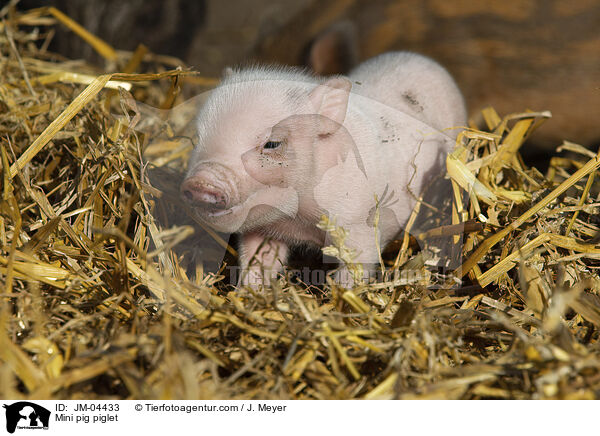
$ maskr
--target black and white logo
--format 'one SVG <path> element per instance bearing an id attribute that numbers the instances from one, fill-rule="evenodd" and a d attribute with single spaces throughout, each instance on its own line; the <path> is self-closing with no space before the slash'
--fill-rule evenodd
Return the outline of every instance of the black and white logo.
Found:
<path id="1" fill-rule="evenodd" d="M 48 429 L 51 412 L 45 408 L 34 403 L 25 401 L 21 401 L 8 405 L 4 405 L 6 417 L 6 428 L 9 433 L 14 433 L 16 429 L 25 429 L 29 430 L 34 429 Z"/>

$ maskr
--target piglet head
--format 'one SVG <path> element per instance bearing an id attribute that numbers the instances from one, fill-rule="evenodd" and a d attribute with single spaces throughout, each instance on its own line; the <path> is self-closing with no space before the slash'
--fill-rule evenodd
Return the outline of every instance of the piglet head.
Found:
<path id="1" fill-rule="evenodd" d="M 338 131 L 345 118 L 350 86 L 348 79 L 334 78 L 320 85 L 277 80 L 259 80 L 225 83 L 216 89 L 199 115 L 199 142 L 191 158 L 187 177 L 181 187 L 182 196 L 195 210 L 199 218 L 221 231 L 230 232 L 244 231 L 266 225 L 283 217 L 296 217 L 304 197 L 312 195 L 319 148 Z"/>

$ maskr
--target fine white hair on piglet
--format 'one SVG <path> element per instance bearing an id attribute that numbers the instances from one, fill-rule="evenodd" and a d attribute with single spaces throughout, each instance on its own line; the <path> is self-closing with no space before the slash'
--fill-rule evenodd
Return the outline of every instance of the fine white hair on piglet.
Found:
<path id="1" fill-rule="evenodd" d="M 466 125 L 466 112 L 462 95 L 446 70 L 431 59 L 413 53 L 399 52 L 378 56 L 360 65 L 346 77 L 315 77 L 302 70 L 288 67 L 260 66 L 228 71 L 220 85 L 213 90 L 197 116 L 198 144 L 191 157 L 187 177 L 182 186 L 182 192 L 202 220 L 222 231 L 240 233 L 241 267 L 256 274 L 279 271 L 286 262 L 290 246 L 307 245 L 322 247 L 327 243 L 325 233 L 316 226 L 323 214 L 328 215 L 349 232 L 348 243 L 357 253 L 357 262 L 373 265 L 378 262 L 377 246 L 384 246 L 405 224 L 418 196 L 427 182 L 442 171 L 445 156 L 452 147 L 460 126 Z M 375 230 L 375 198 L 383 199 L 381 217 Z M 252 259 L 259 259 L 261 266 L 250 265 Z"/>
<path id="2" fill-rule="evenodd" d="M 358 66 L 350 72 L 350 77 L 355 81 L 368 84 L 371 77 L 379 75 L 377 86 L 368 86 L 365 92 L 358 86 L 353 92 L 366 95 L 370 98 L 395 107 L 397 103 L 392 100 L 398 97 L 414 109 L 413 114 L 422 121 L 434 128 L 441 131 L 450 127 L 457 127 L 466 125 L 466 108 L 464 99 L 453 79 L 446 69 L 434 60 L 413 52 L 394 52 L 383 54 L 366 61 Z M 398 95 L 390 95 L 390 89 L 398 89 Z M 456 129 L 448 134 L 455 137 L 459 131 Z"/>
<path id="3" fill-rule="evenodd" d="M 208 99 L 199 112 L 196 119 L 198 131 L 201 136 L 199 143 L 201 146 L 203 137 L 213 130 L 222 116 L 224 111 L 229 111 L 238 105 L 243 104 L 258 96 L 270 98 L 272 104 L 281 103 L 298 110 L 306 103 L 308 96 L 308 91 L 316 85 L 324 83 L 326 78 L 313 75 L 310 71 L 305 68 L 271 64 L 267 65 L 255 64 L 242 67 L 228 68 L 219 86 L 212 91 Z"/>

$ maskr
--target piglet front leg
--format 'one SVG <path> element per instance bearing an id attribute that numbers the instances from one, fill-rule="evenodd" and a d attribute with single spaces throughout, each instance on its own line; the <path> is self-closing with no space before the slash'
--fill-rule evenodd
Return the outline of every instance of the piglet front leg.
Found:
<path id="1" fill-rule="evenodd" d="M 257 288 L 263 285 L 268 285 L 276 279 L 277 274 L 283 271 L 283 265 L 286 264 L 289 252 L 288 246 L 283 242 L 271 239 L 257 233 L 246 233 L 241 236 L 240 245 L 240 259 L 241 275 L 239 281 L 239 285 Z"/>

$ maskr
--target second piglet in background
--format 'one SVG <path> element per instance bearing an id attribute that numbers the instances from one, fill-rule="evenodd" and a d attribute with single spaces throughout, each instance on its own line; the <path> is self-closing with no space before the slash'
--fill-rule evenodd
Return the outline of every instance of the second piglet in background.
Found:
<path id="1" fill-rule="evenodd" d="M 345 244 L 356 252 L 355 261 L 366 265 L 365 276 L 379 263 L 378 247 L 384 247 L 404 226 L 424 186 L 444 169 L 445 156 L 451 150 L 460 127 L 466 125 L 466 112 L 463 98 L 454 81 L 444 68 L 430 59 L 413 53 L 397 52 L 378 56 L 360 65 L 346 77 L 318 78 L 298 70 L 273 67 L 257 67 L 229 72 L 199 112 L 197 120 L 198 138 L 181 191 L 200 219 L 220 231 L 240 234 L 240 263 L 244 273 L 242 283 L 256 285 L 269 283 L 284 267 L 291 247 L 305 245 L 324 247 L 327 242 L 326 233 L 316 226 L 324 214 L 350 233 Z M 344 267 L 336 272 L 338 283 L 350 286 L 354 281 Z"/>

